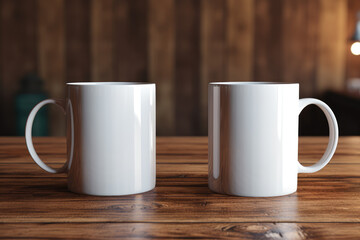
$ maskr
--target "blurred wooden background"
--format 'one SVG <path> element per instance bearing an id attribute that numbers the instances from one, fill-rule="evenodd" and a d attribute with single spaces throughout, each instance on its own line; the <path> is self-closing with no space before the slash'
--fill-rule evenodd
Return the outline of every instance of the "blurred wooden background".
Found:
<path id="1" fill-rule="evenodd" d="M 327 90 L 342 90 L 349 77 L 360 77 L 360 57 L 350 55 L 348 40 L 353 32 L 356 18 L 354 13 L 360 9 L 360 0 L 91 0 L 0 0 L 0 135 L 12 135 L 14 131 L 14 97 L 19 88 L 19 80 L 25 73 L 36 72 L 45 80 L 45 88 L 52 98 L 63 98 L 65 93 L 65 83 L 73 81 L 147 81 L 157 83 L 157 130 L 159 135 L 207 135 L 207 82 L 212 81 L 269 81 L 300 82 L 301 97 L 317 97 Z M 64 118 L 60 112 L 51 111 L 51 135 L 64 135 Z"/>

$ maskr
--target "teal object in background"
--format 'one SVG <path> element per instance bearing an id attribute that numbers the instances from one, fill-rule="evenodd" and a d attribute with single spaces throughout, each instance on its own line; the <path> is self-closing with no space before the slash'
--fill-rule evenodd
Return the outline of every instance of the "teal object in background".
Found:
<path id="1" fill-rule="evenodd" d="M 24 136 L 25 130 L 25 126 L 27 118 L 29 114 L 33 107 L 41 101 L 47 99 L 47 96 L 43 90 L 42 87 L 43 84 L 41 79 L 37 75 L 33 74 L 27 74 L 21 81 L 21 88 L 15 99 L 16 121 L 16 134 L 19 136 Z M 32 132 L 33 136 L 48 136 L 48 112 L 46 106 L 38 112 L 34 121 L 33 128 Z"/>

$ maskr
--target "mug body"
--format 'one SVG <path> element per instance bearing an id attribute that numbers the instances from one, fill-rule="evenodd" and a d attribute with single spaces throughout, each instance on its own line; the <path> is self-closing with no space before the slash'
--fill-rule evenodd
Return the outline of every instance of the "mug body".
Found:
<path id="1" fill-rule="evenodd" d="M 67 83 L 67 89 L 68 93 L 66 110 L 67 114 L 68 182 L 68 189 L 74 192 L 95 195 L 123 195 L 139 193 L 149 191 L 155 187 L 156 167 L 156 158 L 155 105 L 155 83 L 142 83 L 106 82 L 104 83 Z"/>
<path id="2" fill-rule="evenodd" d="M 224 82 L 222 83 L 210 83 L 208 87 L 209 107 L 208 115 L 209 123 L 209 173 L 208 178 L 209 188 L 215 192 L 240 196 L 262 197 L 286 195 L 295 192 L 297 188 L 298 154 L 298 124 L 299 102 L 299 84 L 248 82 Z"/>

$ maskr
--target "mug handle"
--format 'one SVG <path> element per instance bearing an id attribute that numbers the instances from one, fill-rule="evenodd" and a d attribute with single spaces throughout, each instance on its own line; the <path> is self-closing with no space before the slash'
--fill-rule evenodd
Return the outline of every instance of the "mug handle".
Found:
<path id="1" fill-rule="evenodd" d="M 327 148 L 321 159 L 313 165 L 309 166 L 302 166 L 298 161 L 298 173 L 312 173 L 316 172 L 320 170 L 328 164 L 335 152 L 337 146 L 338 140 L 338 126 L 337 121 L 334 114 L 328 105 L 318 99 L 310 98 L 299 99 L 299 115 L 303 109 L 307 106 L 313 104 L 318 106 L 324 113 L 327 119 L 329 127 L 329 140 Z"/>
<path id="2" fill-rule="evenodd" d="M 55 169 L 50 167 L 43 162 L 39 157 L 34 148 L 32 138 L 32 132 L 33 122 L 38 111 L 44 106 L 51 103 L 56 105 L 60 107 L 63 111 L 65 114 L 65 110 L 61 100 L 48 99 L 42 101 L 35 106 L 30 113 L 27 120 L 25 130 L 25 138 L 27 147 L 30 154 L 34 161 L 44 170 L 50 173 L 62 173 L 66 172 L 66 171 L 68 163 L 67 161 L 61 168 Z"/>

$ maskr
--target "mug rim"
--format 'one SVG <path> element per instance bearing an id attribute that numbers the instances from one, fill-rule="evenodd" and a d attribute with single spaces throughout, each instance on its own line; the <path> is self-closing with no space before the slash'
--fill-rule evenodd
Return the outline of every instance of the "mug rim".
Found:
<path id="1" fill-rule="evenodd" d="M 260 85 L 262 86 L 267 85 L 271 86 L 282 85 L 299 85 L 299 83 L 281 82 L 258 82 L 252 81 L 254 82 L 246 81 L 242 82 L 238 81 L 239 82 L 233 81 L 229 82 L 210 82 L 209 85 L 210 86 L 218 85 L 223 86 L 239 86 L 244 85 L 242 86 L 256 85 Z"/>
<path id="2" fill-rule="evenodd" d="M 67 82 L 66 85 L 69 86 L 117 86 L 129 86 L 146 85 L 155 85 L 155 83 L 145 82 Z"/>

